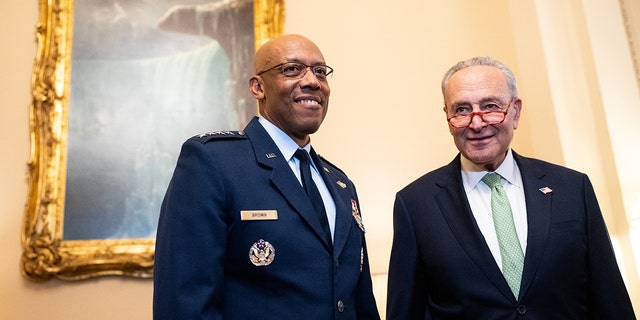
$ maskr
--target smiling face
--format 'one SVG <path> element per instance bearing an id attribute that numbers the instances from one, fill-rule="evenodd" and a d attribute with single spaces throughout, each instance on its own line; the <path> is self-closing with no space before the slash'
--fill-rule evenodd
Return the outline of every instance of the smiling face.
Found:
<path id="1" fill-rule="evenodd" d="M 288 77 L 282 74 L 280 67 L 261 73 L 281 63 L 290 62 L 295 62 L 311 66 L 324 65 L 325 61 L 322 54 L 316 45 L 307 38 L 297 35 L 286 35 L 273 40 L 262 46 L 256 54 L 255 63 L 255 74 L 250 80 L 250 89 L 254 97 L 258 100 L 260 114 L 265 118 L 289 135 L 298 145 L 303 146 L 309 142 L 309 135 L 314 133 L 318 130 L 326 115 L 328 108 L 330 89 L 327 80 L 319 80 L 308 68 L 302 77 Z"/>
<path id="2" fill-rule="evenodd" d="M 495 103 L 506 108 L 508 103 L 513 99 L 513 101 L 509 106 L 504 122 L 492 125 L 486 124 L 480 116 L 474 116 L 469 126 L 462 128 L 456 128 L 449 124 L 449 130 L 453 137 L 456 146 L 463 156 L 482 169 L 489 171 L 493 171 L 501 164 L 505 157 L 513 137 L 513 132 L 517 129 L 521 110 L 521 100 L 511 96 L 504 74 L 498 68 L 491 66 L 472 66 L 460 70 L 453 74 L 444 88 L 445 113 L 449 116 L 453 115 L 456 109 L 463 107 L 469 107 L 474 112 L 485 111 L 481 108 L 488 103 Z"/>

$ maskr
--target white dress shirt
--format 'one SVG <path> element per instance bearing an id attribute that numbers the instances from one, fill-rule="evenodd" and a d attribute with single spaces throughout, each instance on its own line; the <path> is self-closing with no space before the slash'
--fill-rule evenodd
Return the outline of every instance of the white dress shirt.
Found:
<path id="1" fill-rule="evenodd" d="M 491 189 L 484 183 L 481 180 L 488 171 L 477 171 L 476 166 L 462 155 L 461 160 L 463 185 L 469 201 L 469 203 L 478 226 L 498 266 L 502 269 L 502 261 L 491 210 Z M 523 251 L 526 254 L 528 228 L 526 206 L 525 198 L 521 174 L 513 156 L 510 148 L 503 163 L 494 171 L 502 176 L 501 182 L 509 200 L 512 211 L 517 234 Z"/>

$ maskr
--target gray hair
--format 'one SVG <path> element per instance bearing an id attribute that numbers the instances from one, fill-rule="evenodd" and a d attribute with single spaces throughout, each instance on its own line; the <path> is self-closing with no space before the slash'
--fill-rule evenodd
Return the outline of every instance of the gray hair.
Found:
<path id="1" fill-rule="evenodd" d="M 490 66 L 498 68 L 502 72 L 506 79 L 510 94 L 512 98 L 518 98 L 518 91 L 515 77 L 513 73 L 509 67 L 503 63 L 491 57 L 474 57 L 457 63 L 448 70 L 443 77 L 441 85 L 441 89 L 444 96 L 445 88 L 453 74 L 465 68 L 473 66 Z"/>

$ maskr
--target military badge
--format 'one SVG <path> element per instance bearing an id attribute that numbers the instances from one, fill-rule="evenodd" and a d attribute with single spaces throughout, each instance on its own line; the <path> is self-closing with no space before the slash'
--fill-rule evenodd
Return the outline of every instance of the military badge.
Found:
<path id="1" fill-rule="evenodd" d="M 361 252 L 360 267 L 359 271 L 362 272 L 363 268 L 364 258 L 364 249 L 365 248 L 361 247 Z"/>
<path id="2" fill-rule="evenodd" d="M 213 132 L 209 132 L 203 133 L 198 135 L 199 138 L 202 138 L 208 136 L 220 136 L 239 135 L 243 135 L 245 134 L 241 131 L 211 131 Z"/>
<path id="3" fill-rule="evenodd" d="M 272 263 L 275 257 L 275 250 L 273 246 L 268 242 L 262 239 L 252 245 L 249 251 L 249 258 L 252 263 L 256 266 L 266 266 Z"/>
<path id="4" fill-rule="evenodd" d="M 351 201 L 352 207 L 352 214 L 358 225 L 363 232 L 366 232 L 361 215 L 360 215 L 356 201 L 352 199 Z"/>

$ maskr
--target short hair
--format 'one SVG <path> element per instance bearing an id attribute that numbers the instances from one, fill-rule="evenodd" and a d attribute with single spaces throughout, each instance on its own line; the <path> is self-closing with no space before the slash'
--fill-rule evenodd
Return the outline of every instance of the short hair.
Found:
<path id="1" fill-rule="evenodd" d="M 473 66 L 490 66 L 498 68 L 503 74 L 505 76 L 511 98 L 518 98 L 518 91 L 515 76 L 509 67 L 503 63 L 491 57 L 486 56 L 484 57 L 474 57 L 457 63 L 448 70 L 443 77 L 441 85 L 441 89 L 444 96 L 445 88 L 453 74 L 465 68 Z"/>

